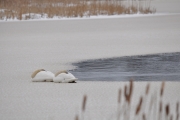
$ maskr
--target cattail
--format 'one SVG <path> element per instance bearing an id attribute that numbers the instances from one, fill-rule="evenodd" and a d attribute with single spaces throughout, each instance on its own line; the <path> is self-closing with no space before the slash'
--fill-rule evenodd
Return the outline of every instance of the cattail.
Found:
<path id="1" fill-rule="evenodd" d="M 165 82 L 163 81 L 161 85 L 160 97 L 161 96 L 162 97 L 164 92 Z"/>
<path id="2" fill-rule="evenodd" d="M 162 108 L 163 104 L 162 106 L 162 101 L 160 101 L 159 106 L 159 117 L 158 115 L 159 118 L 157 119 L 161 120 L 162 114 Z"/>
<path id="3" fill-rule="evenodd" d="M 75 117 L 75 120 L 79 120 L 79 118 L 77 114 Z"/>
<path id="4" fill-rule="evenodd" d="M 177 113 L 176 120 L 179 120 L 179 113 Z"/>
<path id="5" fill-rule="evenodd" d="M 170 118 L 170 120 L 173 120 L 173 115 L 171 115 Z"/>
<path id="6" fill-rule="evenodd" d="M 124 93 L 126 104 L 127 105 L 129 106 L 126 106 L 125 110 L 124 111 L 124 115 L 125 119 L 129 120 L 127 119 L 129 119 L 129 115 L 127 115 L 128 111 L 129 109 L 130 111 L 130 106 L 131 100 L 133 89 L 133 81 L 131 80 L 130 79 L 129 86 L 127 86 L 125 85 L 124 89 Z"/>
<path id="7" fill-rule="evenodd" d="M 145 112 L 144 114 L 143 112 L 142 119 L 142 120 L 146 120 Z"/>
<path id="8" fill-rule="evenodd" d="M 148 83 L 146 87 L 146 95 L 148 95 L 150 86 L 150 83 Z"/>
<path id="9" fill-rule="evenodd" d="M 179 120 L 179 102 L 177 102 L 176 107 L 176 120 Z"/>
<path id="10" fill-rule="evenodd" d="M 179 102 L 177 102 L 176 107 L 176 113 L 179 113 Z"/>
<path id="11" fill-rule="evenodd" d="M 169 104 L 167 104 L 165 108 L 166 114 L 166 116 L 168 116 L 170 111 Z"/>
<path id="12" fill-rule="evenodd" d="M 121 101 L 121 91 L 122 93 L 121 89 L 119 89 L 118 97 L 118 101 L 119 105 Z"/>
<path id="13" fill-rule="evenodd" d="M 129 89 L 128 91 L 128 88 L 125 84 L 124 90 L 124 94 L 126 101 L 126 103 L 127 101 L 129 105 L 130 104 L 133 90 L 133 80 L 130 80 Z"/>
<path id="14" fill-rule="evenodd" d="M 126 100 L 127 101 L 128 101 L 127 98 L 128 97 L 127 92 L 127 85 L 125 85 L 124 88 L 124 96 Z"/>
<path id="15" fill-rule="evenodd" d="M 84 113 L 86 105 L 87 97 L 88 96 L 84 95 L 82 105 L 82 110 Z"/>
<path id="16" fill-rule="evenodd" d="M 120 120 L 120 113 L 121 115 L 120 108 L 121 96 L 121 91 L 122 93 L 121 89 L 119 89 L 118 96 L 118 105 L 119 103 L 118 108 L 117 120 Z"/>
<path id="17" fill-rule="evenodd" d="M 130 104 L 131 100 L 133 89 L 133 80 L 130 80 L 130 84 L 129 97 L 129 102 Z"/>
<path id="18" fill-rule="evenodd" d="M 141 109 L 142 104 L 143 100 L 143 97 L 141 97 L 138 105 L 136 109 L 136 113 L 134 114 L 138 115 Z"/>
<path id="19" fill-rule="evenodd" d="M 159 108 L 159 113 L 163 112 L 162 111 L 162 101 L 160 101 Z"/>

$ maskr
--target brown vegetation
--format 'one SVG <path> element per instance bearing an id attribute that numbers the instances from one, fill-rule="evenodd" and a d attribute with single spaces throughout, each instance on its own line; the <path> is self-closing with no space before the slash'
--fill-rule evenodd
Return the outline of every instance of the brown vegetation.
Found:
<path id="1" fill-rule="evenodd" d="M 151 9 L 150 4 L 151 0 L 139 1 L 129 0 L 125 1 L 119 0 L 0 0 L 0 19 L 17 19 L 22 20 L 44 18 L 42 17 L 49 18 L 53 18 L 54 16 L 59 17 L 81 17 L 86 16 L 88 17 L 94 15 L 110 15 L 129 14 L 141 13 L 145 14 L 149 13 L 153 13 L 157 10 Z"/>
<path id="2" fill-rule="evenodd" d="M 141 97 L 138 105 L 136 109 L 136 110 L 135 114 L 138 115 L 141 109 L 142 104 L 143 100 L 143 97 Z"/>
<path id="3" fill-rule="evenodd" d="M 82 105 L 82 110 L 84 113 L 86 105 L 87 97 L 88 96 L 84 95 Z"/>
<path id="4" fill-rule="evenodd" d="M 119 89 L 118 94 L 118 103 L 117 116 L 117 120 L 119 120 L 122 118 L 123 118 L 122 120 L 130 120 L 130 114 L 131 112 L 135 113 L 132 120 L 172 120 L 175 118 L 174 120 L 179 120 L 179 100 L 177 103 L 175 108 L 176 112 L 177 113 L 173 114 L 170 110 L 171 106 L 169 103 L 163 104 L 163 96 L 165 89 L 165 82 L 162 82 L 161 86 L 159 90 L 160 91 L 154 91 L 154 93 L 149 94 L 150 88 L 150 83 L 147 84 L 144 95 L 140 96 L 138 104 L 135 107 L 135 109 L 131 109 L 129 108 L 133 107 L 131 103 L 131 97 L 134 90 L 134 84 L 132 80 L 130 80 L 129 85 L 125 85 L 124 87 L 124 102 L 125 103 L 121 104 L 121 99 L 123 99 L 121 96 L 122 92 L 122 89 Z M 82 115 L 81 120 L 85 119 L 84 118 L 85 109 L 87 97 L 88 96 L 84 95 L 82 105 Z M 147 97 L 151 99 L 151 102 L 146 102 Z M 156 113 L 151 114 L 152 107 L 154 108 L 153 112 L 158 112 Z M 79 118 L 76 114 L 75 119 L 75 120 L 79 120 Z M 148 107 L 150 108 L 148 112 L 147 106 Z M 160 94 L 154 94 L 158 92 Z M 147 109 L 143 109 L 143 105 L 145 108 Z M 174 114 L 176 116 L 173 116 Z M 157 109 L 159 110 L 156 110 Z M 162 114 L 163 113 L 165 114 Z"/>

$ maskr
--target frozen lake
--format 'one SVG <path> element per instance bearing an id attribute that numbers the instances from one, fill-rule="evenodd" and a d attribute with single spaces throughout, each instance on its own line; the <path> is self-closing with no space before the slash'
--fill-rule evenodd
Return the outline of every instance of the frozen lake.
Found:
<path id="1" fill-rule="evenodd" d="M 117 109 L 117 92 L 120 87 L 123 88 L 126 82 L 99 82 L 97 77 L 92 78 L 93 82 L 89 82 L 80 81 L 76 84 L 37 83 L 32 82 L 30 77 L 33 71 L 37 69 L 42 68 L 49 70 L 55 73 L 61 70 L 71 70 L 75 68 L 72 63 L 79 63 L 83 61 L 88 64 L 95 64 L 94 68 L 83 71 L 86 75 L 92 70 L 97 70 L 99 61 L 107 69 L 109 63 L 111 68 L 103 71 L 116 74 L 117 69 L 121 72 L 127 72 L 126 76 L 120 80 L 127 80 L 127 76 L 134 76 L 135 73 L 141 73 L 145 74 L 150 73 L 157 74 L 164 74 L 168 71 L 166 79 L 173 78 L 173 80 L 179 80 L 179 69 L 180 35 L 180 14 L 172 14 L 175 13 L 180 13 L 180 2 L 177 0 L 170 1 L 158 0 L 155 5 L 159 8 L 160 12 L 169 14 L 157 16 L 122 18 L 104 19 L 78 20 L 67 20 L 45 21 L 11 22 L 0 22 L 0 95 L 0 120 L 35 120 L 40 119 L 47 120 L 51 119 L 56 120 L 73 120 L 75 115 L 80 113 L 83 94 L 87 94 L 88 98 L 86 117 L 90 119 L 98 120 L 102 119 L 107 120 Z M 171 110 L 175 110 L 175 101 L 179 100 L 180 82 L 167 82 L 165 94 L 163 103 L 169 103 L 174 105 Z M 137 98 L 145 91 L 146 82 L 135 82 L 134 101 L 133 101 L 136 106 Z M 151 82 L 151 91 L 159 90 L 160 82 Z M 76 75 L 82 80 L 88 80 L 82 75 Z M 78 70 L 81 71 L 88 68 L 88 65 L 84 66 Z M 138 55 L 148 55 L 150 54 L 158 54 L 154 56 L 135 56 Z M 159 56 L 159 53 L 166 53 Z M 172 74 L 172 78 L 167 76 Z M 134 79 L 140 80 L 142 77 Z M 164 60 L 167 56 L 168 61 Z M 116 67 L 117 63 L 120 67 Z M 116 78 L 111 81 L 118 80 Z M 111 64 L 112 60 L 115 62 Z"/>
<path id="2" fill-rule="evenodd" d="M 54 73 L 60 70 L 70 70 L 74 68 L 71 64 L 75 62 L 93 59 L 108 58 L 125 56 L 138 55 L 142 55 L 159 53 L 180 52 L 180 21 L 180 14 L 175 15 L 171 15 L 167 15 L 144 17 L 124 18 L 104 19 L 82 20 L 53 21 L 21 22 L 5 22 L 0 23 L 0 47 L 1 49 L 0 54 L 1 56 L 0 61 L 0 65 L 2 69 L 0 69 L 1 77 L 0 75 L 1 82 L 14 81 L 29 81 L 31 73 L 35 70 L 41 68 L 52 71 Z M 6 81 L 2 80 L 6 79 Z"/>

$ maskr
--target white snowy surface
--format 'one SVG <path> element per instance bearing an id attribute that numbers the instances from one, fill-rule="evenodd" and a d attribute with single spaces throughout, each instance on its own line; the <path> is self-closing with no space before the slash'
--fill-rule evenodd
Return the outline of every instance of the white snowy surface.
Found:
<path id="1" fill-rule="evenodd" d="M 3 120 L 43 120 L 73 120 L 75 115 L 80 113 L 82 98 L 85 93 L 88 96 L 87 105 L 85 116 L 86 120 L 89 119 L 98 120 L 102 119 L 106 120 L 115 117 L 113 117 L 117 109 L 117 93 L 119 88 L 124 86 L 125 82 L 83 82 L 79 81 L 75 84 L 42 83 L 37 83 L 31 82 L 31 75 L 34 70 L 43 68 L 51 71 L 55 73 L 60 70 L 64 70 L 73 69 L 72 62 L 90 59 L 135 55 L 170 52 L 180 52 L 180 15 L 171 13 L 180 13 L 179 8 L 180 1 L 173 2 L 167 1 L 158 1 L 157 6 L 160 6 L 161 13 L 166 13 L 171 12 L 167 15 L 140 17 L 103 19 L 70 20 L 40 21 L 16 22 L 0 22 L 0 106 L 0 119 Z M 171 111 L 175 110 L 175 102 L 180 99 L 179 95 L 180 91 L 180 82 L 167 82 L 165 95 L 164 97 L 165 103 L 169 102 L 173 105 Z M 133 104 L 136 104 L 140 94 L 144 92 L 146 82 L 135 82 L 136 89 L 134 92 L 134 99 Z M 159 89 L 160 83 L 158 82 L 151 82 L 152 86 L 152 91 Z"/>
<path id="2" fill-rule="evenodd" d="M 146 17 L 155 16 L 170 15 L 176 15 L 180 14 L 180 13 L 162 13 L 146 14 L 142 14 L 138 13 L 136 14 L 130 14 L 114 15 L 101 15 L 86 17 L 88 16 L 80 17 L 69 17 L 71 18 L 63 17 L 55 16 L 52 18 L 44 18 L 38 17 L 34 19 L 24 20 L 18 20 L 17 18 L 13 19 L 4 20 L 0 20 L 0 22 L 22 22 L 37 21 L 47 21 L 62 20 L 83 20 L 98 19 L 105 19 L 120 18 L 127 18 L 142 17 Z M 34 14 L 35 16 L 37 15 L 35 14 Z M 38 14 L 37 16 L 39 16 Z"/>

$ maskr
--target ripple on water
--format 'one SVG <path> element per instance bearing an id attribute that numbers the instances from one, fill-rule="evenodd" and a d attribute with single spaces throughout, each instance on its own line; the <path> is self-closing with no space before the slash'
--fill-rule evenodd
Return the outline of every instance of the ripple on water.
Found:
<path id="1" fill-rule="evenodd" d="M 84 62 L 73 63 L 74 66 L 78 66 L 76 67 L 78 68 L 71 71 L 79 80 L 87 81 L 85 80 L 96 81 L 123 81 L 131 79 L 131 78 L 138 81 L 145 81 L 149 80 L 156 81 L 164 80 L 173 81 L 179 81 L 180 79 L 180 52 L 175 52 L 177 53 L 169 53 L 157 54 L 149 55 L 129 56 L 112 58 L 104 59 L 99 59 L 83 61 Z"/>

